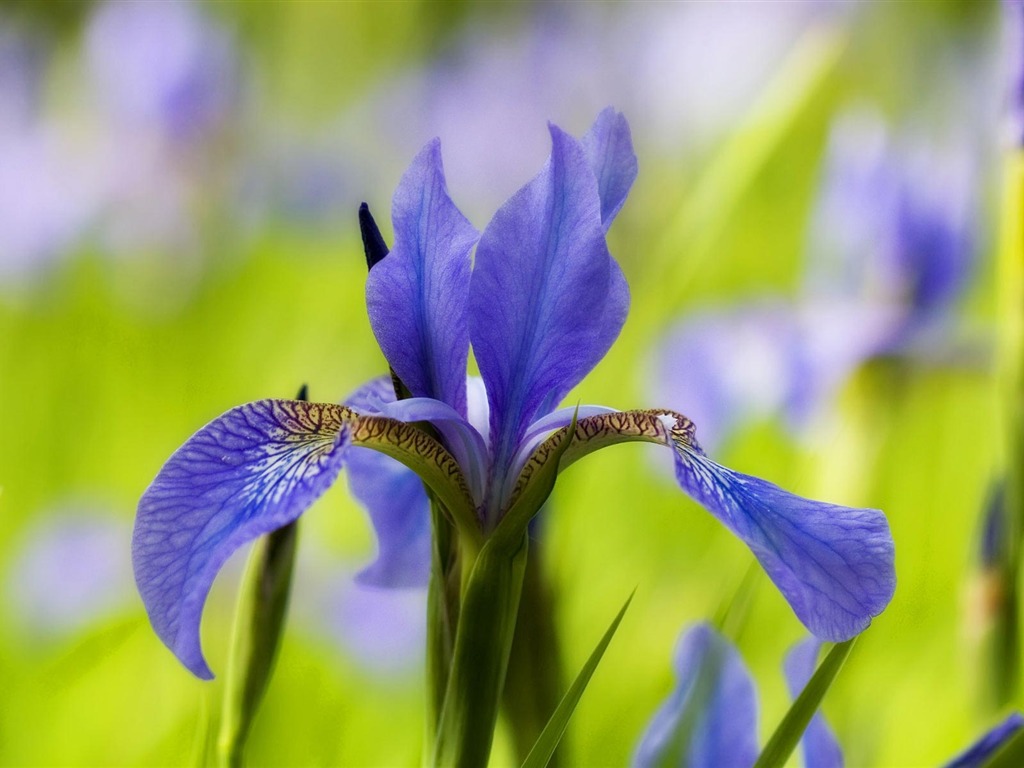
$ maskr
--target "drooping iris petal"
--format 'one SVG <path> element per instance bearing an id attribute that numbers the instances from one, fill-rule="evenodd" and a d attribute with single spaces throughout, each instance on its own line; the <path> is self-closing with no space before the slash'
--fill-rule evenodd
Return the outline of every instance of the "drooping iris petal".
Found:
<path id="1" fill-rule="evenodd" d="M 670 765 L 692 768 L 750 768 L 758 757 L 756 692 L 749 673 L 735 648 L 706 623 L 691 628 L 681 639 L 675 656 L 675 667 L 678 683 L 671 696 L 656 713 L 638 745 L 633 758 L 633 765 L 639 768 Z"/>
<path id="2" fill-rule="evenodd" d="M 597 180 L 601 206 L 601 221 L 606 232 L 613 220 L 623 205 L 638 172 L 638 164 L 633 148 L 629 126 L 624 116 L 611 107 L 607 107 L 598 116 L 592 127 L 581 140 L 588 161 Z"/>
<path id="3" fill-rule="evenodd" d="M 1018 712 L 1013 712 L 1001 723 L 986 733 L 981 738 L 952 760 L 946 764 L 946 768 L 980 768 L 987 763 L 989 757 L 993 755 L 1013 736 L 1024 726 L 1024 715 Z"/>
<path id="4" fill-rule="evenodd" d="M 137 583 L 156 633 L 191 671 L 201 678 L 213 677 L 201 654 L 198 630 L 202 607 L 217 571 L 234 551 L 251 540 L 293 521 L 335 480 L 350 445 L 370 447 L 411 467 L 449 511 L 460 529 L 470 535 L 479 534 L 474 503 L 458 463 L 442 445 L 426 433 L 410 425 L 383 416 L 360 414 L 345 406 L 301 401 L 265 400 L 240 406 L 217 418 L 190 438 L 167 462 L 140 501 L 133 540 L 133 564 Z"/>
<path id="5" fill-rule="evenodd" d="M 509 199 L 493 218 L 480 239 L 470 288 L 469 309 L 470 336 L 489 398 L 492 453 L 498 475 L 504 472 L 528 423 L 554 408 L 603 356 L 621 328 L 629 296 L 613 275 L 613 264 L 604 240 L 597 183 L 580 142 L 551 125 L 552 155 L 543 172 Z"/>
<path id="6" fill-rule="evenodd" d="M 765 480 L 730 470 L 708 459 L 696 444 L 674 437 L 677 480 L 682 488 L 745 542 L 806 627 L 819 638 L 839 643 L 863 631 L 891 600 L 895 587 L 894 546 L 885 516 L 878 510 L 852 508 L 806 499 L 786 491 Z"/>
<path id="7" fill-rule="evenodd" d="M 425 586 L 429 575 L 431 540 L 429 502 L 421 480 L 416 474 L 395 460 L 372 450 L 354 447 L 347 454 L 347 476 L 349 490 L 368 512 L 377 537 L 378 551 L 376 560 L 356 576 L 362 584 L 384 587 Z"/>
<path id="8" fill-rule="evenodd" d="M 394 197 L 392 213 L 396 239 L 390 254 L 371 269 L 366 284 L 367 309 L 374 334 L 392 369 L 415 396 L 436 398 L 448 404 L 464 417 L 466 410 L 466 370 L 469 342 L 466 309 L 471 264 L 470 252 L 479 235 L 449 198 L 441 161 L 440 144 L 435 138 L 418 154 L 401 180 Z"/>
<path id="9" fill-rule="evenodd" d="M 841 748 L 819 709 L 811 719 L 802 737 L 801 742 L 806 768 L 842 768 L 844 761 Z M 796 699 L 814 674 L 822 641 L 812 637 L 802 641 L 791 648 L 784 660 L 784 670 L 790 695 Z"/>
<path id="10" fill-rule="evenodd" d="M 194 674 L 207 680 L 213 676 L 201 653 L 199 633 L 201 611 L 217 571 L 235 550 L 259 536 L 294 521 L 334 480 L 341 468 L 351 430 L 330 409 L 311 402 L 263 400 L 234 408 L 204 427 L 173 454 L 140 500 L 131 551 L 136 580 L 152 624 L 159 637 Z"/>
<path id="11" fill-rule="evenodd" d="M 709 510 L 749 547 L 806 627 L 820 639 L 841 642 L 859 633 L 888 605 L 895 588 L 894 546 L 885 515 L 878 510 L 852 508 L 801 498 L 761 479 L 730 470 L 710 460 L 696 442 L 694 424 L 684 416 L 668 410 L 614 412 L 579 420 L 572 443 L 560 458 L 561 470 L 596 450 L 623 442 L 641 441 L 673 447 L 676 476 L 683 490 Z M 554 443 L 565 436 L 561 429 L 540 445 L 527 463 L 524 473 L 543 461 Z"/>

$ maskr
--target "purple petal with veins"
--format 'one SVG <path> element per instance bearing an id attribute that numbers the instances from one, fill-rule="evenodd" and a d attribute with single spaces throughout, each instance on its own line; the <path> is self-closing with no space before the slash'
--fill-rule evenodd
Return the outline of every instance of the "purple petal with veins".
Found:
<path id="1" fill-rule="evenodd" d="M 520 190 L 498 211 L 480 239 L 470 290 L 470 336 L 489 398 L 492 453 L 496 475 L 504 477 L 528 424 L 551 410 L 601 359 L 620 330 L 628 308 L 628 294 L 604 242 L 597 183 L 580 142 L 551 125 L 553 149 L 549 164 L 534 180 Z"/>
<path id="2" fill-rule="evenodd" d="M 392 213 L 396 235 L 390 254 L 371 269 L 366 284 L 367 309 L 375 336 L 393 370 L 414 396 L 432 398 L 449 404 L 460 416 L 466 414 L 466 369 L 469 347 L 466 304 L 470 282 L 470 252 L 479 236 L 448 196 L 441 160 L 440 143 L 435 138 L 416 156 L 395 192 Z"/>
<path id="3" fill-rule="evenodd" d="M 201 429 L 171 456 L 140 500 L 132 544 L 132 557 L 137 585 L 157 635 L 194 674 L 205 679 L 213 678 L 201 652 L 199 630 L 202 609 L 217 571 L 234 551 L 252 540 L 292 522 L 332 484 L 340 471 L 348 442 L 348 428 L 333 421 L 326 410 L 316 404 L 297 401 L 263 400 L 234 408 Z"/>
<path id="4" fill-rule="evenodd" d="M 748 546 L 806 627 L 817 637 L 836 642 L 846 640 L 863 631 L 888 604 L 895 590 L 894 545 L 886 518 L 879 510 L 851 508 L 807 499 L 788 492 L 767 481 L 728 469 L 708 459 L 697 445 L 676 440 L 676 476 L 681 487 L 725 525 Z"/>

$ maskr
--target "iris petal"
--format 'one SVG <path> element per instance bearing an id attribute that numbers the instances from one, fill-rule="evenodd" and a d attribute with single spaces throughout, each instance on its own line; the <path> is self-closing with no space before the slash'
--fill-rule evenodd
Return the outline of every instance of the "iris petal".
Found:
<path id="1" fill-rule="evenodd" d="M 895 586 L 893 542 L 886 519 L 879 510 L 851 508 L 807 499 L 786 491 L 765 480 L 730 470 L 713 462 L 692 446 L 676 441 L 676 475 L 681 487 L 746 543 L 807 628 L 819 638 L 839 643 L 863 631 L 891 600 Z"/>
<path id="2" fill-rule="evenodd" d="M 202 609 L 214 577 L 227 558 L 245 543 L 295 520 L 336 478 L 350 445 L 370 447 L 412 468 L 452 514 L 456 523 L 466 535 L 480 537 L 474 503 L 457 462 L 441 444 L 416 427 L 383 416 L 363 415 L 340 405 L 281 400 L 265 400 L 240 406 L 217 418 L 190 438 L 166 463 L 140 501 L 133 540 L 133 564 L 137 583 L 156 633 L 192 672 L 203 679 L 213 677 L 200 649 L 199 626 Z"/>
<path id="3" fill-rule="evenodd" d="M 213 676 L 201 653 L 199 631 L 201 611 L 217 571 L 235 550 L 259 536 L 294 521 L 332 483 L 340 470 L 351 431 L 329 408 L 306 402 L 265 400 L 237 407 L 202 428 L 169 459 L 140 501 L 133 538 L 132 554 L 136 580 L 155 631 L 187 668 L 203 679 Z"/>
<path id="4" fill-rule="evenodd" d="M 699 624 L 688 631 L 681 639 L 677 650 L 675 664 L 678 683 L 669 700 L 658 710 L 640 741 L 633 758 L 633 765 L 638 767 L 676 765 L 696 768 L 750 768 L 758 757 L 756 693 L 752 679 L 737 651 L 727 640 L 706 624 Z"/>
<path id="5" fill-rule="evenodd" d="M 597 180 L 601 205 L 601 219 L 605 232 L 623 205 L 638 172 L 638 163 L 633 149 L 630 130 L 625 116 L 608 106 L 598 116 L 594 124 L 581 141 L 589 164 Z"/>
<path id="6" fill-rule="evenodd" d="M 790 493 L 769 482 L 725 468 L 709 459 L 696 442 L 692 421 L 672 411 L 647 410 L 610 413 L 579 420 L 573 442 L 561 457 L 560 470 L 592 452 L 622 442 L 641 441 L 673 447 L 676 475 L 680 486 L 746 543 L 807 628 L 820 639 L 840 642 L 860 633 L 889 604 L 895 588 L 894 545 L 885 515 L 878 510 L 853 508 L 811 500 Z M 523 472 L 544 459 L 548 444 L 558 439 L 558 431 L 536 450 Z"/>
<path id="7" fill-rule="evenodd" d="M 804 763 L 807 768 L 842 768 L 844 761 L 841 749 L 833 733 L 820 710 L 815 713 L 804 732 L 801 741 L 804 758 Z M 795 645 L 786 656 L 784 662 L 784 671 L 791 697 L 797 698 L 814 674 L 821 645 L 821 640 L 811 637 Z"/>
<path id="8" fill-rule="evenodd" d="M 511 197 L 497 213 L 481 237 L 470 287 L 469 310 L 470 337 L 489 398 L 492 450 L 497 474 L 503 475 L 528 424 L 549 411 L 598 363 L 622 328 L 629 295 L 608 252 L 601 223 L 601 203 L 596 180 L 580 143 L 554 126 L 550 127 L 554 149 L 546 167 L 537 177 Z"/>
<path id="9" fill-rule="evenodd" d="M 402 587 L 425 586 L 429 576 L 431 540 L 429 502 L 421 480 L 416 474 L 392 458 L 368 449 L 353 447 L 347 455 L 347 476 L 349 490 L 367 511 L 376 533 L 378 548 L 377 559 L 356 576 L 361 584 L 384 587 Z"/>
<path id="10" fill-rule="evenodd" d="M 394 197 L 392 213 L 396 239 L 390 254 L 371 269 L 366 284 L 367 307 L 373 332 L 392 369 L 415 396 L 439 399 L 453 407 L 461 416 L 466 414 L 466 368 L 469 344 L 466 305 L 471 265 L 470 252 L 479 235 L 448 196 L 441 159 L 440 144 L 436 138 L 419 153 L 401 180 Z"/>
<path id="11" fill-rule="evenodd" d="M 376 560 L 356 576 L 361 584 L 383 587 L 425 586 L 429 573 L 431 537 L 428 498 L 420 478 L 411 470 L 396 460 L 375 451 L 354 447 L 348 454 L 347 478 L 349 490 L 366 510 L 376 534 L 378 549 Z M 391 377 L 379 377 L 362 386 L 345 401 L 345 405 L 363 413 L 379 415 L 383 409 L 396 400 Z"/>

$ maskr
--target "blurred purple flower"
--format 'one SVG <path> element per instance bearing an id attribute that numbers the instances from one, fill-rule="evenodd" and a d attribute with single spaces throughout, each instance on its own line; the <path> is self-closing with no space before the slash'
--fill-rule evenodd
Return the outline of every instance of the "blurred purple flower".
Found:
<path id="1" fill-rule="evenodd" d="M 0 16 L 0 134 L 19 131 L 35 123 L 38 114 L 42 83 L 46 62 L 46 50 L 42 43 Z"/>
<path id="2" fill-rule="evenodd" d="M 206 6 L 184 0 L 106 2 L 96 8 L 85 31 L 84 64 L 96 100 L 92 112 L 97 138 L 94 148 L 103 203 L 96 221 L 97 235 L 104 253 L 110 257 L 174 259 L 174 278 L 186 288 L 202 263 L 209 224 L 219 219 L 240 159 L 232 130 L 241 107 L 241 67 L 230 32 L 210 15 Z"/>
<path id="3" fill-rule="evenodd" d="M 191 141 L 204 138 L 221 126 L 236 104 L 239 93 L 239 72 L 231 38 L 222 27 L 210 22 L 199 4 L 181 0 L 120 0 L 102 4 L 93 15 L 86 31 L 86 59 L 100 101 L 128 131 L 153 130 L 172 140 Z"/>
<path id="4" fill-rule="evenodd" d="M 1003 45 L 1006 52 L 1003 63 L 1005 82 L 1010 83 L 1005 96 L 1007 103 L 1006 116 L 1008 139 L 1010 146 L 1016 148 L 1024 145 L 1024 2 L 1020 0 L 1003 0 Z"/>
<path id="5" fill-rule="evenodd" d="M 898 354 L 925 332 L 945 329 L 949 312 L 967 287 L 976 259 L 976 206 L 972 169 L 966 152 L 940 151 L 912 138 L 891 139 L 882 120 L 870 112 L 846 115 L 835 124 L 829 144 L 818 202 L 812 221 L 808 246 L 807 296 L 824 301 L 854 301 L 868 308 L 894 312 L 893 328 L 877 352 Z"/>
<path id="6" fill-rule="evenodd" d="M 298 562 L 292 601 L 292 610 L 297 628 L 315 636 L 329 639 L 368 671 L 383 675 L 401 674 L 419 667 L 423 659 L 426 630 L 426 593 L 424 589 L 387 589 L 360 583 L 349 568 L 338 565 L 334 557 L 311 539 L 301 543 L 302 555 Z"/>
<path id="7" fill-rule="evenodd" d="M 703 445 L 712 450 L 726 440 L 738 425 L 772 417 L 785 407 L 800 376 L 803 363 L 799 332 L 793 312 L 781 302 L 763 301 L 733 308 L 711 309 L 695 313 L 674 325 L 664 337 L 654 357 L 654 373 L 650 376 L 652 397 L 685 413 L 700 427 Z"/>
<path id="8" fill-rule="evenodd" d="M 85 231 L 96 206 L 95 188 L 90 186 L 86 178 L 87 163 L 79 156 L 78 148 L 63 125 L 46 119 L 40 112 L 41 93 L 48 51 L 37 41 L 12 25 L 0 27 L 0 286 L 20 283 L 45 273 Z"/>
<path id="9" fill-rule="evenodd" d="M 701 623 L 692 627 L 681 636 L 676 651 L 674 665 L 678 682 L 670 697 L 656 713 L 638 743 L 631 763 L 638 768 L 671 765 L 692 768 L 750 768 L 758 758 L 757 727 L 757 695 L 753 680 L 735 647 L 709 624 Z M 818 712 L 801 738 L 806 765 L 816 768 L 841 768 L 843 764 L 840 748 Z M 814 672 L 820 642 L 812 638 L 795 646 L 786 659 L 785 670 L 792 697 L 798 696 Z"/>
<path id="10" fill-rule="evenodd" d="M 966 164 L 921 148 L 914 152 L 893 146 L 879 120 L 858 116 L 841 119 L 832 134 L 819 200 L 810 227 L 807 274 L 802 296 L 793 302 L 765 299 L 750 304 L 703 312 L 684 318 L 669 330 L 656 349 L 655 391 L 668 403 L 701 423 L 704 442 L 725 441 L 738 425 L 782 413 L 789 427 L 799 433 L 831 404 L 837 391 L 862 363 L 875 356 L 934 354 L 948 328 L 950 311 L 967 286 L 975 260 L 974 231 L 970 223 L 974 204 Z"/>
<path id="11" fill-rule="evenodd" d="M 435 59 L 382 85 L 339 118 L 337 134 L 363 164 L 364 189 L 372 189 L 382 169 L 418 150 L 423 135 L 438 135 L 446 145 L 461 148 L 449 161 L 448 174 L 451 185 L 468 204 L 465 212 L 471 220 L 488 215 L 514 190 L 522 168 L 535 166 L 547 153 L 547 135 L 540 128 L 548 119 L 560 124 L 581 123 L 611 102 L 624 112 L 645 115 L 636 142 L 664 156 L 700 157 L 738 120 L 765 85 L 801 33 L 815 25 L 840 16 L 833 7 L 808 3 L 746 4 L 689 2 L 628 4 L 546 3 L 525 6 L 527 17 L 516 26 L 471 21 L 461 39 Z M 501 136 L 502 152 L 494 152 L 495 136 Z"/>
<path id="12" fill-rule="evenodd" d="M 844 758 L 839 744 L 820 709 L 813 716 L 807 726 L 801 739 L 801 746 L 804 758 L 804 765 L 808 768 L 843 768 Z M 790 696 L 795 700 L 807 685 L 815 672 L 822 645 L 817 638 L 810 637 L 794 645 L 786 655 L 783 666 Z"/>
<path id="13" fill-rule="evenodd" d="M 99 4 L 87 22 L 76 89 L 90 93 L 79 112 L 65 106 L 59 117 L 40 109 L 43 78 L 51 53 L 21 36 L 15 27 L 0 29 L 0 279 L 38 276 L 89 237 L 97 239 L 105 256 L 120 257 L 174 256 L 174 277 L 185 286 L 198 267 L 205 224 L 216 217 L 224 186 L 233 174 L 237 158 L 226 138 L 240 102 L 240 72 L 231 37 L 224 27 L 211 21 L 200 4 L 170 0 L 130 1 Z"/>
<path id="14" fill-rule="evenodd" d="M 688 766 L 692 768 L 749 768 L 757 758 L 757 695 L 752 678 L 735 647 L 712 627 L 702 623 L 691 628 L 680 637 L 674 658 L 674 668 L 678 682 L 670 697 L 655 714 L 640 740 L 633 756 L 632 765 L 641 768 L 668 765 Z"/>
<path id="15" fill-rule="evenodd" d="M 129 552 L 126 543 L 130 528 L 128 521 L 84 507 L 66 507 L 39 517 L 24 531 L 22 541 L 6 576 L 6 591 L 17 621 L 32 635 L 42 637 L 67 635 L 133 606 L 135 602 Z"/>
<path id="16" fill-rule="evenodd" d="M 315 230 L 328 232 L 351 226 L 346 218 L 338 215 L 340 210 L 349 210 L 360 202 L 353 184 L 357 162 L 344 147 L 332 147 L 325 141 L 276 134 L 264 137 L 243 159 L 235 184 L 236 220 L 240 218 L 245 229 L 256 230 L 269 224 L 299 227 L 305 233 Z"/>
<path id="17" fill-rule="evenodd" d="M 662 337 L 652 356 L 650 387 L 654 396 L 691 417 L 701 427 L 702 441 L 709 446 L 720 446 L 741 426 L 782 415 L 788 427 L 800 435 L 827 407 L 847 376 L 889 337 L 893 314 L 848 302 L 790 305 L 779 299 L 764 299 L 734 306 L 707 309 L 682 318 Z"/>

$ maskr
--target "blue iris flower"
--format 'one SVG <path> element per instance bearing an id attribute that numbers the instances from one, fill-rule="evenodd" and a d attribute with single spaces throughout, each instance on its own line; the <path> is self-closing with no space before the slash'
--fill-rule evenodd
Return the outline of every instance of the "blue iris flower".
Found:
<path id="1" fill-rule="evenodd" d="M 363 578 L 380 583 L 411 583 L 421 577 L 429 532 L 425 486 L 465 539 L 483 542 L 503 525 L 526 525 L 548 494 L 553 474 L 595 450 L 626 441 L 652 442 L 672 450 L 678 484 L 748 545 L 802 622 L 821 639 L 842 640 L 860 632 L 887 606 L 895 587 L 893 542 L 885 516 L 877 510 L 844 507 L 800 498 L 764 480 L 727 469 L 705 456 L 689 418 L 668 410 L 619 411 L 598 406 L 558 409 L 559 403 L 605 355 L 625 321 L 630 297 L 623 273 L 609 253 L 604 234 L 624 202 L 638 170 L 628 126 L 623 116 L 607 108 L 581 141 L 550 125 L 552 152 L 543 170 L 502 206 L 480 236 L 449 198 L 437 139 L 423 148 L 403 177 L 393 199 L 394 249 L 371 268 L 365 290 L 372 329 L 392 370 L 411 396 L 398 401 L 388 378 L 370 382 L 343 405 L 266 399 L 234 408 L 201 429 L 168 460 L 140 501 L 133 541 L 136 580 L 156 633 L 191 671 L 204 679 L 213 676 L 201 653 L 198 629 L 203 605 L 215 575 L 232 552 L 257 537 L 297 519 L 348 465 L 352 490 L 368 507 L 378 536 L 380 557 Z M 470 343 L 481 377 L 466 379 Z"/>
<path id="2" fill-rule="evenodd" d="M 655 714 L 640 740 L 633 757 L 635 768 L 676 765 L 692 768 L 750 768 L 758 758 L 757 729 L 757 695 L 753 680 L 736 648 L 710 625 L 701 622 L 685 632 L 678 643 L 674 664 L 678 683 L 670 697 Z M 810 768 L 843 768 L 843 758 L 837 740 L 819 711 L 812 718 L 801 739 L 804 762 Z M 786 656 L 784 670 L 790 693 L 795 699 L 813 676 L 822 642 L 813 637 L 796 644 Z"/>

